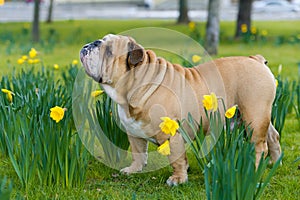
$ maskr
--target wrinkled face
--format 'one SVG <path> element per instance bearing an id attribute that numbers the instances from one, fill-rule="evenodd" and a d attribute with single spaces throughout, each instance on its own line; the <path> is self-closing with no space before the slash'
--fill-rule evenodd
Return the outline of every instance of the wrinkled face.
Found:
<path id="1" fill-rule="evenodd" d="M 80 59 L 85 69 L 86 73 L 90 76 L 96 81 L 103 84 L 112 84 L 118 76 L 120 76 L 130 69 L 134 65 L 135 65 L 143 59 L 143 51 L 142 47 L 137 44 L 132 38 L 125 36 L 108 34 L 104 38 L 85 45 L 80 52 Z M 134 54 L 135 56 L 132 55 L 135 50 L 140 50 Z"/>

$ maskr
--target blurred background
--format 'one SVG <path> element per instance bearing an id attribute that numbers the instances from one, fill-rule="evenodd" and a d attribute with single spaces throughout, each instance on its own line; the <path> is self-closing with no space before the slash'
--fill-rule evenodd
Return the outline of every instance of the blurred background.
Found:
<path id="1" fill-rule="evenodd" d="M 98 19 L 102 18 L 117 19 L 145 18 L 164 19 L 170 19 L 177 18 L 179 14 L 180 5 L 186 6 L 189 17 L 193 20 L 198 20 L 205 21 L 207 17 L 207 11 L 209 0 L 187 0 L 180 1 L 172 0 L 41 0 L 40 11 L 40 16 L 41 20 L 47 20 L 49 17 L 49 12 L 51 12 L 51 19 L 56 20 L 79 19 Z M 299 10 L 300 0 L 292 0 L 288 1 L 284 0 L 254 0 L 253 3 L 250 1 L 252 5 L 253 19 L 265 20 L 269 19 L 273 20 L 277 19 L 299 19 L 300 17 Z M 0 9 L 0 21 L 32 21 L 32 12 L 34 0 L 6 0 L 4 5 Z M 219 2 L 221 7 L 220 12 L 221 16 L 221 20 L 235 20 L 239 2 L 238 0 L 224 0 Z"/>

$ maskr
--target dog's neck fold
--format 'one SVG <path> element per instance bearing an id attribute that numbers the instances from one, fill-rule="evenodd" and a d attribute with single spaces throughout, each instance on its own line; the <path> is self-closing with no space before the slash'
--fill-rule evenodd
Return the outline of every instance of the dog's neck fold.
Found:
<path id="1" fill-rule="evenodd" d="M 144 105 L 147 100 L 149 96 L 151 96 L 156 89 L 160 85 L 164 78 L 167 68 L 167 62 L 161 58 L 157 58 L 154 52 L 150 50 L 145 51 L 145 55 L 146 54 L 143 61 L 138 65 L 125 73 L 122 77 L 119 78 L 117 82 L 110 85 L 104 84 L 102 85 L 104 89 L 107 93 L 115 102 L 121 106 L 126 106 L 130 105 L 133 109 Z M 141 99 L 136 96 L 141 96 L 143 94 Z"/>

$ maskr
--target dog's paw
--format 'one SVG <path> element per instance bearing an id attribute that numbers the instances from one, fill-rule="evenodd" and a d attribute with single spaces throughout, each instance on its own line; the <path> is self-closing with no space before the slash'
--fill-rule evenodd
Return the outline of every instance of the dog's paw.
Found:
<path id="1" fill-rule="evenodd" d="M 170 176 L 166 182 L 169 186 L 178 186 L 176 185 L 180 184 L 184 183 L 188 181 L 188 176 L 186 175 L 173 175 L 171 176 Z"/>
<path id="2" fill-rule="evenodd" d="M 124 174 L 129 175 L 133 173 L 137 173 L 142 171 L 142 167 L 130 166 L 128 167 L 126 167 L 120 170 L 120 173 Z"/>

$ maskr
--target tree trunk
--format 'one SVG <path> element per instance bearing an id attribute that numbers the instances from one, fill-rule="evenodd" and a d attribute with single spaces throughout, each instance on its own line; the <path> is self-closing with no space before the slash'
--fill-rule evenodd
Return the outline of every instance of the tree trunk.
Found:
<path id="1" fill-rule="evenodd" d="M 177 22 L 178 23 L 185 23 L 185 24 L 189 23 L 190 19 L 189 21 L 188 12 L 188 3 L 187 1 L 189 0 L 179 0 L 179 16 Z"/>
<path id="2" fill-rule="evenodd" d="M 40 0 L 34 0 L 34 16 L 32 26 L 32 38 L 33 42 L 39 42 L 40 37 L 39 24 L 39 14 L 40 6 L 39 8 L 40 2 L 39 4 Z"/>
<path id="3" fill-rule="evenodd" d="M 53 1 L 55 0 L 50 0 L 50 2 L 48 10 L 48 14 L 47 18 L 46 23 L 51 23 L 52 21 L 53 6 Z"/>
<path id="4" fill-rule="evenodd" d="M 219 33 L 220 15 L 219 17 L 220 9 L 220 0 L 209 0 L 208 11 L 208 15 L 206 27 L 206 31 L 205 46 L 207 52 L 211 55 L 217 55 L 218 51 L 219 39 Z"/>
<path id="5" fill-rule="evenodd" d="M 251 28 L 251 19 L 252 1 L 254 0 L 240 0 L 239 3 L 239 8 L 238 13 L 236 26 L 236 30 L 235 37 L 237 38 L 241 36 L 242 34 L 242 25 L 246 25 L 247 28 L 243 30 L 249 31 Z"/>

